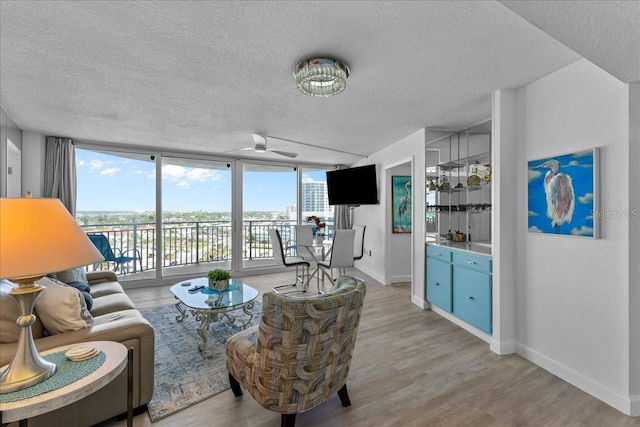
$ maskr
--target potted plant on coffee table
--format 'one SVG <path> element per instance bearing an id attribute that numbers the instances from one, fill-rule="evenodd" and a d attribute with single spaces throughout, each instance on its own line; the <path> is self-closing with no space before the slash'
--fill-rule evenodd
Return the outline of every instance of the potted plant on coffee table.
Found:
<path id="1" fill-rule="evenodd" d="M 227 271 L 222 269 L 215 269 L 209 271 L 207 275 L 209 288 L 213 289 L 217 291 L 227 290 L 229 287 L 229 279 L 231 278 L 231 274 Z"/>

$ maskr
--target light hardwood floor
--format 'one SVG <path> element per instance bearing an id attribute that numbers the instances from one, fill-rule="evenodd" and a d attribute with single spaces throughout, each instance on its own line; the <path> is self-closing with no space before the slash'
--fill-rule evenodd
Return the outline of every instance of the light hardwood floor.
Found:
<path id="1" fill-rule="evenodd" d="M 297 415 L 296 426 L 588 426 L 623 426 L 640 425 L 640 418 L 630 418 L 517 355 L 499 356 L 490 351 L 488 344 L 429 310 L 422 310 L 410 302 L 409 283 L 384 286 L 356 270 L 347 272 L 365 279 L 368 289 L 347 385 L 353 406 L 342 408 L 337 394 L 310 411 Z M 231 391 L 226 391 L 152 425 L 146 413 L 134 417 L 134 427 L 194 426 L 280 426 L 280 415 L 262 408 L 248 394 L 235 399 Z M 156 306 L 174 302 L 167 286 L 127 291 L 138 307 Z M 263 292 L 292 279 L 291 273 L 244 277 L 244 281 Z M 112 421 L 104 424 L 109 427 L 125 427 L 126 421 Z"/>

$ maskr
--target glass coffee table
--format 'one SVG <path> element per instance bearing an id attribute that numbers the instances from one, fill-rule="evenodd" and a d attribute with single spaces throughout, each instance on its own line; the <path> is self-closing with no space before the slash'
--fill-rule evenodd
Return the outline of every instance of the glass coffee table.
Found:
<path id="1" fill-rule="evenodd" d="M 254 301 L 258 294 L 257 290 L 237 279 L 230 279 L 229 290 L 219 291 L 208 288 L 208 278 L 202 277 L 178 282 L 169 289 L 179 301 L 175 304 L 180 314 L 175 318 L 179 323 L 191 314 L 196 321 L 200 322 L 197 332 L 201 338 L 198 348 L 199 352 L 204 350 L 207 344 L 207 335 L 209 326 L 212 321 L 218 321 L 223 316 L 232 324 L 237 320 L 241 322 L 238 318 L 229 316 L 228 312 L 241 309 L 248 318 L 241 324 L 244 330 L 253 318 L 253 314 L 250 310 L 254 307 Z"/>

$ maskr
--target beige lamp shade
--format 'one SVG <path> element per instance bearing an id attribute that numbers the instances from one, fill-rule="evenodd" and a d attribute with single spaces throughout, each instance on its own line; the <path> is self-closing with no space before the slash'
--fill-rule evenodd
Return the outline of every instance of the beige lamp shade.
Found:
<path id="1" fill-rule="evenodd" d="M 50 273 L 103 261 L 102 256 L 58 198 L 0 198 L 0 279 L 15 279 L 41 276 Z"/>

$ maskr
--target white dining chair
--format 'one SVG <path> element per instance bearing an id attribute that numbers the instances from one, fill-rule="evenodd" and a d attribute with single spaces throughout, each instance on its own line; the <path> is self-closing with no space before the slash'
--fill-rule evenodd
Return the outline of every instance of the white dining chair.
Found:
<path id="1" fill-rule="evenodd" d="M 301 258 L 308 261 L 315 261 L 315 258 L 311 252 L 314 244 L 314 239 L 312 227 L 311 225 L 294 225 L 295 235 L 295 241 L 296 255 Z"/>
<path id="2" fill-rule="evenodd" d="M 280 234 L 277 229 L 270 229 L 268 230 L 272 246 L 274 258 L 277 264 L 282 265 L 288 268 L 296 268 L 296 279 L 294 283 L 290 284 L 276 286 L 272 289 L 276 292 L 283 288 L 290 287 L 295 288 L 299 282 L 304 285 L 307 283 L 307 278 L 309 274 L 310 263 L 308 261 L 295 257 L 285 257 L 284 251 Z M 299 274 L 299 268 L 302 268 L 302 275 Z"/>
<path id="3" fill-rule="evenodd" d="M 358 260 L 362 258 L 364 254 L 364 238 L 366 229 L 366 225 L 354 225 L 353 228 L 355 230 L 354 247 L 354 260 Z"/>
<path id="4" fill-rule="evenodd" d="M 326 260 L 319 261 L 318 266 L 324 279 L 325 276 L 334 281 L 332 273 L 333 269 L 337 268 L 342 275 L 346 270 L 346 268 L 354 266 L 354 243 L 356 230 L 352 229 L 346 230 L 335 230 L 330 257 Z"/>

